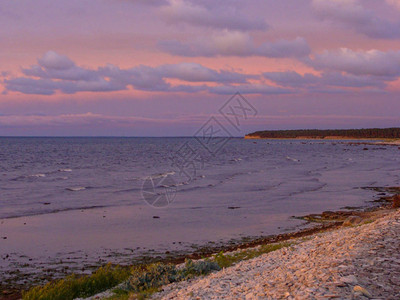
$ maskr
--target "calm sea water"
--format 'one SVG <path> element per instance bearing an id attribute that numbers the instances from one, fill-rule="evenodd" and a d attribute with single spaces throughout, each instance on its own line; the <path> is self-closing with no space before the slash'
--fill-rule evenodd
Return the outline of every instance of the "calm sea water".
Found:
<path id="1" fill-rule="evenodd" d="M 400 156 L 397 147 L 370 146 L 369 152 L 362 149 L 369 146 L 343 144 L 337 142 L 252 140 L 232 139 L 214 156 L 204 152 L 200 144 L 191 148 L 203 155 L 202 162 L 199 158 L 183 170 L 188 174 L 179 174 L 179 168 L 173 165 L 170 158 L 172 153 L 179 153 L 181 147 L 188 141 L 192 143 L 193 139 L 181 138 L 0 138 L 0 219 L 5 218 L 52 213 L 67 210 L 77 210 L 85 208 L 119 206 L 123 205 L 142 206 L 147 205 L 142 196 L 141 190 L 145 179 L 149 176 L 171 175 L 178 192 L 175 199 L 183 201 L 185 206 L 193 207 L 212 206 L 223 209 L 227 206 L 254 206 L 271 211 L 284 207 L 294 213 L 351 205 L 362 205 L 366 199 L 363 192 L 356 189 L 365 186 L 382 186 L 399 184 Z"/>
<path id="2" fill-rule="evenodd" d="M 353 145 L 342 141 L 253 140 L 231 139 L 216 153 L 210 153 L 192 138 L 0 138 L 0 236 L 8 239 L 0 239 L 0 268 L 11 269 L 25 257 L 28 263 L 46 262 L 70 256 L 73 252 L 77 262 L 93 257 L 108 260 L 118 260 L 119 255 L 109 255 L 125 249 L 128 257 L 141 250 L 163 251 L 192 243 L 201 244 L 252 235 L 268 235 L 290 230 L 302 223 L 298 220 L 293 220 L 290 216 L 368 205 L 375 192 L 361 188 L 368 186 L 400 186 L 400 150 L 396 147 L 372 145 Z M 185 168 L 189 178 L 171 163 L 171 154 L 182 153 L 187 142 L 196 155 L 201 154 L 201 160 L 192 155 L 188 165 L 197 169 Z M 149 205 L 157 196 L 171 201 L 168 206 L 155 208 Z M 152 192 L 146 179 L 150 177 L 158 187 Z"/>

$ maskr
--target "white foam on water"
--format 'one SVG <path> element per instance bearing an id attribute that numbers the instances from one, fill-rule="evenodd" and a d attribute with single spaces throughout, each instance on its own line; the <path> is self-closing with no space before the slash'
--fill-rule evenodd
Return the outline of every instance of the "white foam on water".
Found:
<path id="1" fill-rule="evenodd" d="M 298 160 L 298 159 L 287 156 L 286 155 L 286 159 L 294 162 L 300 162 L 300 160 Z"/>
<path id="2" fill-rule="evenodd" d="M 34 177 L 39 178 L 46 177 L 46 175 L 41 173 L 39 174 L 29 175 L 29 177 Z"/>
<path id="3" fill-rule="evenodd" d="M 66 190 L 73 191 L 79 191 L 84 190 L 87 188 L 85 187 L 70 187 L 66 188 Z"/>

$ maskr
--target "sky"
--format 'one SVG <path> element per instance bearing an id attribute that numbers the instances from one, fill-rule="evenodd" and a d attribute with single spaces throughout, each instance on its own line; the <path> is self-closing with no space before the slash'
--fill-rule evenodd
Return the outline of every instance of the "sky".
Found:
<path id="1" fill-rule="evenodd" d="M 234 136 L 241 136 L 252 131 L 282 129 L 400 127 L 400 0 L 223 0 L 5 0 L 0 2 L 0 136 L 193 136 L 214 116 Z M 240 126 L 234 126 L 220 112 L 238 91 L 254 110 L 246 116 L 241 114 Z"/>

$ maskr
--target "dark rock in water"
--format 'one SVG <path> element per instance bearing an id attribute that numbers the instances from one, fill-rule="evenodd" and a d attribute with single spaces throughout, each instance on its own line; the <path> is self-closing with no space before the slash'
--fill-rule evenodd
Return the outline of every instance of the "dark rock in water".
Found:
<path id="1" fill-rule="evenodd" d="M 238 209 L 242 207 L 235 206 L 231 206 L 227 208 L 230 209 Z"/>
<path id="2" fill-rule="evenodd" d="M 348 217 L 343 223 L 343 226 L 350 226 L 360 224 L 362 220 L 362 218 L 358 216 L 352 216 Z"/>
<path id="3" fill-rule="evenodd" d="M 48 202 L 44 202 L 43 205 L 50 205 L 52 203 Z"/>
<path id="4" fill-rule="evenodd" d="M 338 215 L 336 212 L 330 211 L 324 211 L 321 215 L 322 218 L 325 219 L 337 219 Z"/>
<path id="5" fill-rule="evenodd" d="M 161 217 L 157 216 L 153 216 L 154 219 L 159 219 Z"/>
<path id="6" fill-rule="evenodd" d="M 324 216 L 325 215 L 330 215 L 336 213 L 332 211 L 323 211 L 322 215 Z"/>
<path id="7" fill-rule="evenodd" d="M 363 148 L 363 150 L 370 150 L 367 148 Z"/>
<path id="8" fill-rule="evenodd" d="M 352 211 L 338 211 L 334 212 L 330 211 L 324 211 L 321 216 L 325 219 L 338 220 L 342 219 L 343 220 L 350 216 L 352 216 L 356 214 L 356 212 Z"/>
<path id="9" fill-rule="evenodd" d="M 392 206 L 394 208 L 400 208 L 400 195 L 396 195 L 393 197 L 393 201 Z"/>
<path id="10" fill-rule="evenodd" d="M 347 206 L 343 207 L 343 209 L 350 210 L 357 210 L 362 208 L 363 207 L 350 206 Z"/>
<path id="11" fill-rule="evenodd" d="M 7 239 L 7 237 L 2 237 L 2 239 Z"/>

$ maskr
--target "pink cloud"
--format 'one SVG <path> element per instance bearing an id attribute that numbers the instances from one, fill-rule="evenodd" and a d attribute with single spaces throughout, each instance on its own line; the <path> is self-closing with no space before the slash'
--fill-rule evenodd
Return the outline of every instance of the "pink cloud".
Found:
<path id="1" fill-rule="evenodd" d="M 52 95 L 59 91 L 66 94 L 73 94 L 79 92 L 109 92 L 126 90 L 129 86 L 137 90 L 157 92 L 181 92 L 192 93 L 202 91 L 215 92 L 215 86 L 205 83 L 213 83 L 221 86 L 235 84 L 245 84 L 242 89 L 248 89 L 248 79 L 257 79 L 258 75 L 252 75 L 226 70 L 216 70 L 194 63 L 188 63 L 168 64 L 152 67 L 141 65 L 125 70 L 111 64 L 95 69 L 90 69 L 77 66 L 74 62 L 64 55 L 60 55 L 53 51 L 49 51 L 42 58 L 38 59 L 38 64 L 21 70 L 26 77 L 11 77 L 4 80 L 6 92 L 18 92 L 26 94 Z M 168 83 L 166 79 L 176 79 L 188 83 L 175 85 Z M 283 93 L 277 88 L 270 88 L 270 92 Z M 190 84 L 193 83 L 204 83 L 196 86 Z M 238 85 L 236 89 L 242 87 Z M 260 94 L 264 90 L 260 89 Z"/>

